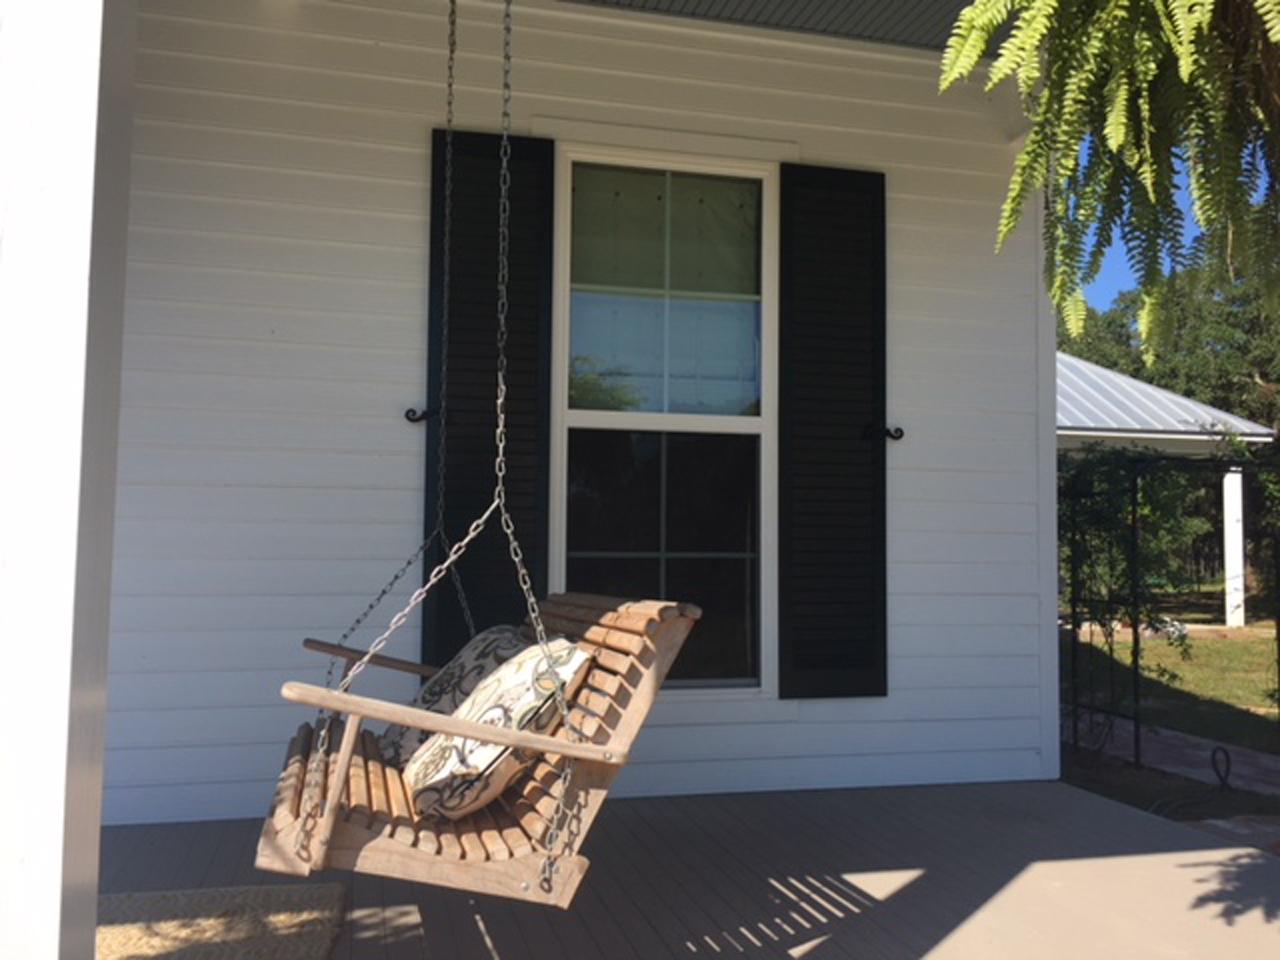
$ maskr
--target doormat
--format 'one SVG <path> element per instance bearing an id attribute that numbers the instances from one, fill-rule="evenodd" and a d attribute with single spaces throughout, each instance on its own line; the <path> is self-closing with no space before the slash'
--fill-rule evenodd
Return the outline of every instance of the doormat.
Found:
<path id="1" fill-rule="evenodd" d="M 328 957 L 343 917 L 344 885 L 335 884 L 283 884 L 109 895 L 100 897 L 97 936 L 97 960 L 323 960 Z"/>

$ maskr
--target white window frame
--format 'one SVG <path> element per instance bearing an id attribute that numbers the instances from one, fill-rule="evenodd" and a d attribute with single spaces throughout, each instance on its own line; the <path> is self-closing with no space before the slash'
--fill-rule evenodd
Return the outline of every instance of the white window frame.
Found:
<path id="1" fill-rule="evenodd" d="M 759 435 L 759 497 L 759 681 L 738 686 L 683 686 L 662 690 L 661 699 L 671 701 L 776 699 L 778 686 L 778 481 L 778 317 L 779 165 L 773 162 L 727 159 L 690 154 L 556 142 L 555 181 L 550 470 L 549 539 L 549 586 L 552 591 L 565 590 L 567 559 L 567 483 L 568 431 L 572 428 L 604 428 L 649 431 Z M 577 162 L 755 179 L 761 183 L 761 402 L 758 416 L 728 416 L 675 413 L 573 410 L 569 408 L 572 169 Z"/>

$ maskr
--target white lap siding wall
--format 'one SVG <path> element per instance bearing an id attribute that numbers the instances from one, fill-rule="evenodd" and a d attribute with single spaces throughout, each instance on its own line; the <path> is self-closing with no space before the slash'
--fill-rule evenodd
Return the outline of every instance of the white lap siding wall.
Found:
<path id="1" fill-rule="evenodd" d="M 284 679 L 323 680 L 325 662 L 299 648 L 303 635 L 335 637 L 418 541 L 422 524 L 424 433 L 400 415 L 425 399 L 425 306 L 429 128 L 443 121 L 445 4 L 433 1 L 265 3 L 258 0 L 143 0 L 140 10 L 109 707 L 106 816 L 112 822 L 251 816 L 265 809 L 288 735 L 307 715 L 277 698 Z M 888 412 L 907 438 L 888 449 L 889 697 L 805 702 L 734 692 L 684 693 L 659 704 L 618 787 L 631 794 L 1056 776 L 1057 767 L 1053 646 L 1053 327 L 1039 299 L 1035 229 L 1027 229 L 1000 258 L 991 253 L 994 222 L 1017 132 L 1011 110 L 972 91 L 938 97 L 935 57 L 925 53 L 527 0 L 516 5 L 516 132 L 885 171 L 888 195 Z M 498 110 L 499 6 L 478 0 L 462 5 L 459 126 L 493 130 Z M 404 698 L 411 684 L 371 673 L 366 692 Z M 410 623 L 390 652 L 416 657 L 419 631 Z"/>

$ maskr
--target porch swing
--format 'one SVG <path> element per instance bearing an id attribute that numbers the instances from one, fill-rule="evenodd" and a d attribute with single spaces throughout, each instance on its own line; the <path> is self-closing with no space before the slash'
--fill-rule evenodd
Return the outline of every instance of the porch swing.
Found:
<path id="1" fill-rule="evenodd" d="M 307 639 L 305 648 L 331 656 L 325 687 L 289 682 L 281 689 L 284 699 L 319 709 L 317 721 L 301 725 L 291 740 L 258 845 L 256 865 L 261 869 L 302 876 L 331 867 L 568 908 L 588 866 L 580 848 L 700 610 L 695 605 L 662 601 L 634 601 L 573 592 L 537 599 L 507 504 L 506 417 L 508 311 L 512 0 L 504 2 L 499 194 L 494 489 L 491 501 L 456 543 L 450 543 L 444 528 L 444 474 L 454 107 L 457 0 L 450 0 L 449 16 L 441 325 L 442 357 L 437 417 L 439 483 L 434 530 L 335 644 Z M 470 634 L 476 633 L 456 564 L 496 516 L 504 534 L 528 615 L 519 633 L 541 656 L 529 689 L 544 692 L 555 717 L 545 732 L 485 723 L 349 693 L 353 682 L 368 666 L 387 668 L 429 679 L 437 669 L 381 654 L 390 638 L 445 577 L 451 578 Z M 419 813 L 405 771 L 385 757 L 368 720 L 516 751 L 521 768 L 498 797 L 457 819 Z M 436 543 L 447 553 L 365 651 L 344 644 L 414 564 Z M 553 645 L 562 637 L 590 660 L 571 690 L 553 664 Z M 338 661 L 346 664 L 336 688 L 331 683 Z"/>

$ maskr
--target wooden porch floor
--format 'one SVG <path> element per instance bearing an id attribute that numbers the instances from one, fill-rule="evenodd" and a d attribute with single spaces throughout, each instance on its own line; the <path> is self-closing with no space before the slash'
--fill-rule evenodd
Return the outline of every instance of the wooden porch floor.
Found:
<path id="1" fill-rule="evenodd" d="M 1280 957 L 1280 859 L 1249 848 L 1229 848 L 1203 830 L 1162 820 L 1056 782 L 733 795 L 609 801 L 584 849 L 593 862 L 573 909 L 566 912 L 360 876 L 323 875 L 347 881 L 349 917 L 332 956 L 341 960 L 409 958 L 541 960 L 757 957 L 864 958 L 948 957 L 1025 958 Z M 252 865 L 258 822 L 224 821 L 105 828 L 100 886 L 103 893 L 297 881 L 257 872 Z"/>

